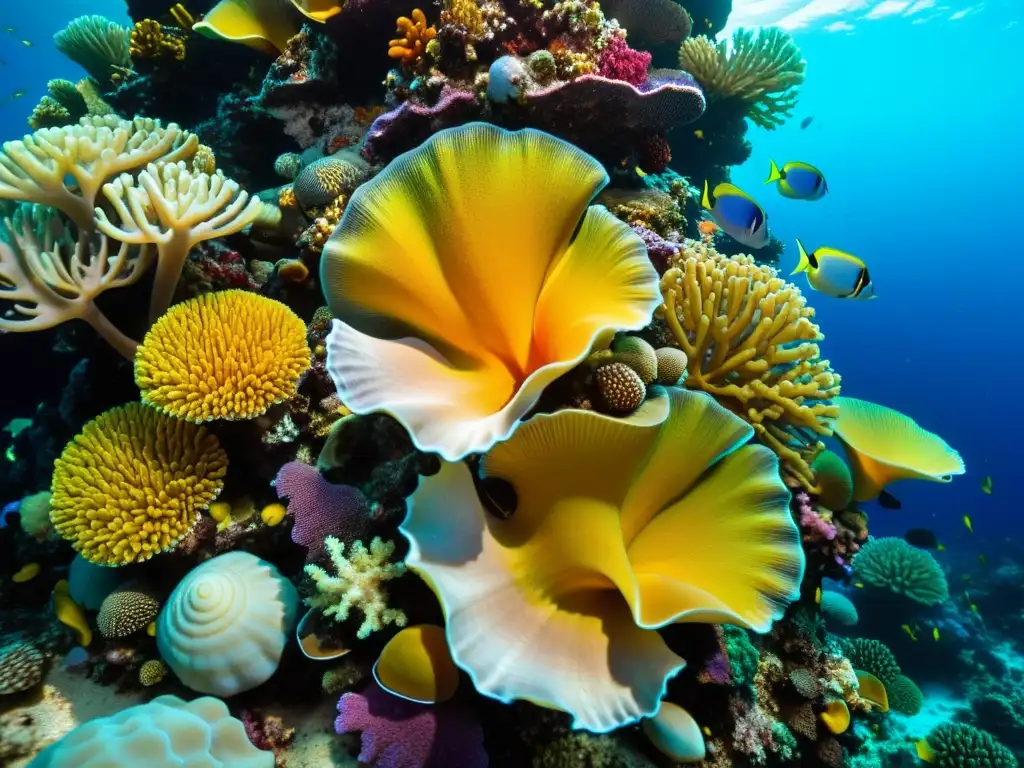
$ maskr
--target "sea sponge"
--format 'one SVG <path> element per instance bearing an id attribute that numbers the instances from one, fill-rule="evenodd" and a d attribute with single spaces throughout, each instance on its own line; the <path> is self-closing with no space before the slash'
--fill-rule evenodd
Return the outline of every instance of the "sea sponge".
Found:
<path id="1" fill-rule="evenodd" d="M 185 685 L 196 691 L 226 697 L 257 687 L 268 679 L 276 670 L 295 623 L 299 602 L 297 590 L 274 566 L 246 552 L 234 551 L 213 558 L 189 572 L 175 588 L 158 616 L 156 640 L 162 659 Z"/>
<path id="2" fill-rule="evenodd" d="M 347 620 L 353 607 L 363 612 L 364 619 L 356 633 L 361 640 L 390 623 L 402 628 L 406 623 L 406 615 L 400 610 L 387 607 L 388 593 L 383 583 L 401 577 L 405 572 L 404 564 L 387 562 L 395 548 L 394 542 L 385 542 L 376 536 L 371 542 L 369 550 L 359 540 L 352 544 L 349 554 L 345 556 L 345 544 L 333 536 L 328 536 L 324 541 L 324 546 L 338 575 L 330 576 L 326 570 L 315 564 L 306 564 L 305 571 L 316 585 L 316 593 L 305 601 L 310 607 L 320 609 L 325 617 L 332 617 L 339 622 Z"/>
<path id="3" fill-rule="evenodd" d="M 705 244 L 691 241 L 672 258 L 660 284 L 665 302 L 659 310 L 678 346 L 687 354 L 688 362 L 687 388 L 703 390 L 753 426 L 756 436 L 778 454 L 786 470 L 808 489 L 814 482 L 809 462 L 825 447 L 816 437 L 831 435 L 829 420 L 840 412 L 830 401 L 839 394 L 841 378 L 831 370 L 829 362 L 821 358 L 817 342 L 824 338 L 812 320 L 814 313 L 797 287 L 780 279 L 772 268 L 758 265 L 751 256 L 725 257 Z"/>
<path id="4" fill-rule="evenodd" d="M 144 561 L 175 546 L 197 522 L 199 515 L 221 491 L 228 460 L 216 437 L 202 427 L 168 417 L 140 403 L 131 403 L 106 411 L 88 423 L 56 459 L 52 481 L 51 518 L 59 534 L 86 558 L 96 564 L 115 565 Z"/>
<path id="5" fill-rule="evenodd" d="M 208 38 L 240 43 L 260 52 L 275 57 L 285 50 L 290 39 L 300 32 L 302 17 L 296 13 L 297 2 L 286 0 L 221 0 L 192 27 L 195 32 Z"/>
<path id="6" fill-rule="evenodd" d="M 946 601 L 949 597 L 947 580 L 940 566 L 931 553 L 913 546 L 901 538 L 886 537 L 868 540 L 853 558 L 852 565 L 857 577 L 868 584 L 895 592 L 923 605 L 936 605 Z"/>
<path id="7" fill-rule="evenodd" d="M 856 625 L 859 620 L 857 609 L 847 596 L 839 592 L 829 590 L 822 593 L 820 606 L 822 614 L 826 622 L 848 627 Z"/>
<path id="8" fill-rule="evenodd" d="M 340 398 L 354 413 L 388 412 L 407 428 L 416 446 L 451 461 L 484 449 L 509 436 L 549 384 L 587 357 L 596 345 L 609 343 L 614 331 L 643 329 L 659 301 L 657 278 L 641 239 L 603 208 L 586 206 L 608 178 L 600 163 L 566 142 L 533 130 L 509 132 L 490 125 L 475 123 L 437 133 L 416 149 L 401 156 L 353 194 L 341 222 L 323 251 L 320 282 L 336 319 L 329 337 L 327 366 Z"/>
<path id="9" fill-rule="evenodd" d="M 590 411 L 568 409 L 534 416 L 485 456 L 480 466 L 481 486 L 510 484 L 516 510 L 508 517 L 490 514 L 479 500 L 472 471 L 462 463 L 444 463 L 438 473 L 421 479 L 400 529 L 411 543 L 406 563 L 431 585 L 444 609 L 452 658 L 470 675 L 480 693 L 504 702 L 522 699 L 571 713 L 575 727 L 604 733 L 656 712 L 667 682 L 684 664 L 655 630 L 676 622 L 729 623 L 764 633 L 798 595 L 805 557 L 789 509 L 790 493 L 781 480 L 775 455 L 765 447 L 747 444 L 754 430 L 706 395 L 677 388 L 654 389 L 642 407 L 628 418 L 613 418 Z"/>
<path id="10" fill-rule="evenodd" d="M 369 174 L 369 166 L 358 153 L 342 151 L 316 160 L 301 168 L 294 178 L 293 188 L 296 201 L 304 211 L 321 208 L 330 204 L 343 194 L 349 195 Z"/>
<path id="11" fill-rule="evenodd" d="M 903 675 L 896 675 L 886 686 L 890 709 L 908 716 L 915 716 L 921 711 L 924 701 L 924 697 L 919 687 L 909 678 Z"/>
<path id="12" fill-rule="evenodd" d="M 735 99 L 743 103 L 752 122 L 764 128 L 773 129 L 790 117 L 797 102 L 797 89 L 804 81 L 805 63 L 791 36 L 781 28 L 772 27 L 756 30 L 736 29 L 730 45 L 725 39 L 717 43 L 703 36 L 684 39 L 679 51 L 680 67 L 693 75 L 711 97 Z"/>
<path id="13" fill-rule="evenodd" d="M 148 768 L 179 768 L 183 766 L 230 766 L 234 768 L 273 768 L 275 759 L 272 752 L 259 750 L 249 742 L 242 722 L 232 717 L 224 703 L 212 697 L 203 697 L 187 703 L 178 697 L 165 695 L 146 703 L 126 708 L 114 715 L 90 720 L 42 751 L 32 763 L 33 768 L 79 768 L 86 765 L 101 765 L 107 768 L 135 768 L 143 764 Z"/>
<path id="14" fill-rule="evenodd" d="M 97 617 L 97 625 L 101 634 L 107 639 L 126 637 L 146 629 L 149 624 L 157 618 L 161 604 L 150 591 L 138 584 L 129 584 L 114 590 L 104 599 Z"/>
<path id="15" fill-rule="evenodd" d="M 636 372 L 645 387 L 654 382 L 658 375 L 658 359 L 655 349 L 645 340 L 637 336 L 618 336 L 612 344 L 611 349 L 616 361 L 626 364 Z"/>
<path id="16" fill-rule="evenodd" d="M 24 532 L 38 541 L 44 540 L 53 531 L 53 524 L 50 518 L 51 500 L 51 492 L 43 491 L 23 498 L 18 509 L 21 527 Z"/>
<path id="17" fill-rule="evenodd" d="M 151 19 L 144 19 L 135 23 L 130 35 L 130 54 L 132 58 L 144 58 L 149 59 L 166 58 L 178 61 L 184 61 L 186 53 L 185 41 L 178 31 L 176 27 L 164 27 L 158 21 Z"/>
<path id="18" fill-rule="evenodd" d="M 684 376 L 688 375 L 688 357 L 682 350 L 672 347 L 663 347 L 656 350 L 657 368 L 656 383 L 666 386 L 676 386 Z"/>
<path id="19" fill-rule="evenodd" d="M 888 685 L 902 674 L 895 657 L 890 649 L 880 641 L 869 638 L 840 639 L 840 648 L 854 669 L 866 671 L 878 678 L 883 684 Z"/>
<path id="20" fill-rule="evenodd" d="M 110 83 L 113 75 L 132 69 L 130 50 L 130 30 L 100 15 L 89 15 L 74 18 L 67 26 L 52 36 L 56 47 L 70 59 L 81 66 L 92 77 L 101 84 Z"/>
<path id="21" fill-rule="evenodd" d="M 216 419 L 243 420 L 262 415 L 269 407 L 294 395 L 300 375 L 309 367 L 310 357 L 304 321 L 280 302 L 242 289 L 205 294 L 174 306 L 154 324 L 139 347 L 135 359 L 135 379 L 144 402 L 169 415 L 192 422 L 202 422 Z"/>
<path id="22" fill-rule="evenodd" d="M 42 681 L 45 665 L 45 656 L 34 646 L 26 642 L 15 642 L 0 647 L 0 695 L 5 695 L 27 690 Z"/>
<path id="23" fill-rule="evenodd" d="M 811 470 L 813 474 L 815 486 L 811 490 L 819 497 L 819 501 L 825 508 L 835 511 L 845 510 L 853 500 L 853 478 L 850 470 L 846 463 L 834 452 L 826 450 L 820 453 L 811 464 Z M 843 398 L 836 398 L 841 402 Z"/>
<path id="24" fill-rule="evenodd" d="M 634 369 L 622 362 L 612 362 L 598 368 L 593 375 L 605 410 L 610 413 L 620 414 L 633 412 L 641 405 L 646 395 L 646 388 L 641 377 Z"/>
<path id="25" fill-rule="evenodd" d="M 931 753 L 927 761 L 941 768 L 968 768 L 974 766 L 983 766 L 987 768 L 1017 768 L 1018 762 L 1011 751 L 1000 743 L 995 737 L 987 732 L 964 723 L 948 722 L 937 727 L 927 735 L 926 741 Z"/>

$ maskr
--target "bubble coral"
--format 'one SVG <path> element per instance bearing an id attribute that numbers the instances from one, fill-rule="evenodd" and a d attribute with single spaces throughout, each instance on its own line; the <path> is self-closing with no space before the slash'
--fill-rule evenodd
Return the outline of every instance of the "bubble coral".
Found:
<path id="1" fill-rule="evenodd" d="M 620 414 L 633 412 L 641 405 L 646 395 L 646 388 L 642 379 L 631 367 L 621 362 L 613 362 L 598 368 L 593 375 L 605 409 L 610 413 Z"/>
<path id="2" fill-rule="evenodd" d="M 734 32 L 731 43 L 725 40 L 716 43 L 703 36 L 684 39 L 679 51 L 679 63 L 681 68 L 691 73 L 711 96 L 738 100 L 746 106 L 748 117 L 758 126 L 772 130 L 790 117 L 797 101 L 797 90 L 804 80 L 805 63 L 791 36 L 781 28 L 771 27 L 757 30 L 738 29 Z"/>
<path id="3" fill-rule="evenodd" d="M 112 592 L 104 599 L 97 617 L 97 625 L 101 634 L 106 638 L 121 638 L 143 631 L 158 615 L 160 606 L 159 602 L 150 591 L 139 585 L 128 584 Z"/>
<path id="4" fill-rule="evenodd" d="M 641 240 L 603 208 L 586 206 L 608 178 L 600 164 L 571 145 L 535 130 L 508 132 L 490 125 L 476 123 L 438 133 L 423 145 L 397 159 L 353 195 L 343 219 L 324 250 L 320 275 L 327 301 L 337 318 L 329 337 L 327 366 L 340 398 L 355 413 L 388 412 L 407 428 L 416 446 L 451 460 L 485 449 L 510 435 L 547 385 L 582 361 L 603 338 L 607 344 L 616 330 L 637 330 L 647 325 L 658 302 L 657 278 Z"/>
<path id="5" fill-rule="evenodd" d="M 704 244 L 688 241 L 687 247 L 669 261 L 673 265 L 661 279 L 664 302 L 658 313 L 665 321 L 675 341 L 688 357 L 687 387 L 707 392 L 752 425 L 758 438 L 778 454 L 786 470 L 808 488 L 814 484 L 809 462 L 824 447 L 816 437 L 832 434 L 828 420 L 837 416 L 840 409 L 828 401 L 838 395 L 841 379 L 821 357 L 817 342 L 824 338 L 812 320 L 814 313 L 797 287 L 780 279 L 772 268 L 758 265 L 751 256 L 725 257 Z"/>
<path id="6" fill-rule="evenodd" d="M 388 42 L 388 56 L 409 65 L 415 64 L 424 54 L 428 45 L 437 35 L 436 27 L 427 25 L 426 18 L 422 10 L 415 8 L 411 14 L 412 18 L 398 17 L 396 34 L 401 36 Z"/>
<path id="7" fill-rule="evenodd" d="M 12 694 L 26 690 L 33 687 L 42 681 L 45 665 L 45 656 L 34 646 L 25 642 L 13 642 L 0 648 L 0 695 Z"/>
<path id="8" fill-rule="evenodd" d="M 969 766 L 984 766 L 988 768 L 1017 768 L 1018 762 L 1011 751 L 1000 743 L 989 733 L 964 723 L 951 722 L 940 725 L 930 732 L 926 740 L 930 753 L 926 761 L 942 768 L 965 768 Z"/>
<path id="9" fill-rule="evenodd" d="M 35 768 L 77 768 L 91 763 L 112 768 L 130 768 L 141 765 L 151 768 L 178 768 L 185 765 L 226 766 L 233 768 L 274 768 L 274 753 L 259 750 L 249 742 L 242 723 L 231 716 L 224 702 L 211 697 L 203 697 L 187 703 L 178 697 L 165 695 L 146 703 L 126 708 L 111 716 L 97 718 L 75 728 L 71 733 L 43 750 L 32 763 Z"/>
<path id="10" fill-rule="evenodd" d="M 176 418 L 198 423 L 216 419 L 243 420 L 258 416 L 294 394 L 301 374 L 309 367 L 310 357 L 304 322 L 282 303 L 242 289 L 205 294 L 174 306 L 154 324 L 139 347 L 135 359 L 135 379 L 145 403 Z"/>
<path id="11" fill-rule="evenodd" d="M 54 34 L 53 39 L 56 47 L 70 59 L 81 66 L 92 77 L 101 84 L 110 84 L 113 74 L 132 69 L 130 50 L 130 30 L 100 15 L 87 15 L 73 18 L 66 27 Z"/>
<path id="12" fill-rule="evenodd" d="M 481 694 L 506 702 L 520 698 L 571 713 L 575 727 L 603 733 L 656 712 L 667 681 L 684 662 L 670 650 L 655 629 L 676 622 L 732 623 L 764 632 L 797 595 L 804 564 L 798 533 L 788 510 L 789 493 L 779 478 L 777 458 L 763 446 L 746 445 L 753 433 L 749 426 L 705 395 L 676 388 L 655 392 L 636 413 L 622 420 L 579 409 L 534 416 L 484 457 L 480 472 L 485 484 L 497 478 L 512 485 L 517 500 L 515 513 L 505 520 L 487 512 L 478 498 L 470 470 L 462 463 L 445 463 L 437 474 L 421 479 L 401 529 L 411 543 L 407 562 L 436 592 L 446 615 L 449 646 L 455 663 L 467 671 Z"/>
<path id="13" fill-rule="evenodd" d="M 56 460 L 52 481 L 51 518 L 59 534 L 93 564 L 118 565 L 143 561 L 174 547 L 196 523 L 200 514 L 221 491 L 228 460 L 216 437 L 202 427 L 166 416 L 140 403 L 132 403 L 109 410 L 87 423 Z"/>
<path id="14" fill-rule="evenodd" d="M 865 583 L 903 595 L 915 602 L 930 606 L 945 602 L 949 597 L 947 580 L 939 564 L 929 552 L 912 546 L 901 538 L 886 537 L 871 540 L 864 544 L 853 560 L 854 571 Z"/>

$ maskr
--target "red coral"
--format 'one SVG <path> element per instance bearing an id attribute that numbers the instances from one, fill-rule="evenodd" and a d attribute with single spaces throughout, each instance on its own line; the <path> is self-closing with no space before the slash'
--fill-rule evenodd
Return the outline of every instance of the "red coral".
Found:
<path id="1" fill-rule="evenodd" d="M 614 36 L 610 40 L 598 59 L 598 72 L 601 76 L 611 79 L 624 81 L 638 87 L 645 82 L 652 57 L 651 53 L 630 49 L 624 37 Z"/>
<path id="2" fill-rule="evenodd" d="M 638 146 L 638 164 L 641 170 L 649 174 L 658 174 L 665 171 L 671 159 L 671 150 L 668 142 L 662 135 L 652 134 L 641 140 Z"/>

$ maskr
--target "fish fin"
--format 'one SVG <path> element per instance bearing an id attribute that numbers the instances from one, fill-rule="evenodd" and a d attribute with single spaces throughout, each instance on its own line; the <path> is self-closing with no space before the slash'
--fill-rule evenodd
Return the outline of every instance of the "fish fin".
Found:
<path id="1" fill-rule="evenodd" d="M 730 183 L 725 182 L 716 186 L 715 191 L 716 197 L 719 197 L 724 194 L 743 198 L 757 205 L 756 201 L 749 195 L 738 187 Z"/>
<path id="2" fill-rule="evenodd" d="M 705 209 L 709 211 L 712 209 L 713 205 L 711 199 L 711 195 L 708 181 L 705 180 L 703 192 L 701 200 L 701 206 Z"/>
<path id="3" fill-rule="evenodd" d="M 766 184 L 778 181 L 785 177 L 778 167 L 774 160 L 770 160 L 770 173 L 769 178 L 765 181 Z"/>
<path id="4" fill-rule="evenodd" d="M 809 255 L 804 248 L 800 240 L 796 239 L 799 255 L 799 262 L 796 268 L 790 275 L 794 275 L 803 272 L 809 267 L 816 267 L 817 265 L 812 255 Z"/>

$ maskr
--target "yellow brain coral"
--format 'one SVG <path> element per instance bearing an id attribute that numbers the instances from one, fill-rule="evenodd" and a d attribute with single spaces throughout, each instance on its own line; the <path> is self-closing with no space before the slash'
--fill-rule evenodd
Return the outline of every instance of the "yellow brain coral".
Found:
<path id="1" fill-rule="evenodd" d="M 228 460 L 217 439 L 202 427 L 170 418 L 137 402 L 107 411 L 85 425 L 81 433 L 70 442 L 55 463 L 52 481 L 51 518 L 60 535 L 70 541 L 85 559 L 98 564 L 114 566 L 147 560 L 157 553 L 171 549 L 192 528 L 201 513 L 221 490 Z"/>
<path id="2" fill-rule="evenodd" d="M 294 394 L 299 377 L 310 365 L 304 322 L 284 304 L 251 292 L 231 290 L 201 296 L 173 307 L 148 332 L 136 355 L 135 378 L 144 402 L 177 418 L 198 422 L 220 419 L 248 419 L 262 414 L 272 405 Z"/>
<path id="3" fill-rule="evenodd" d="M 702 244 L 692 242 L 671 259 L 672 267 L 664 274 L 661 285 L 665 304 L 659 310 L 676 342 L 688 357 L 687 387 L 708 392 L 729 409 L 752 424 L 758 438 L 778 454 L 786 469 L 809 489 L 815 484 L 809 463 L 824 448 L 817 436 L 831 434 L 828 420 L 836 417 L 840 409 L 829 401 L 839 395 L 841 379 L 821 357 L 817 342 L 823 338 L 817 325 L 812 322 L 814 314 L 797 287 L 778 277 L 772 268 L 757 265 L 751 256 L 727 257 Z"/>

